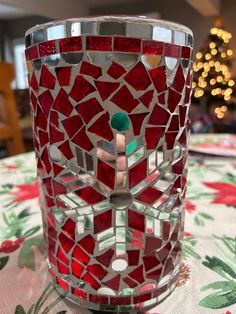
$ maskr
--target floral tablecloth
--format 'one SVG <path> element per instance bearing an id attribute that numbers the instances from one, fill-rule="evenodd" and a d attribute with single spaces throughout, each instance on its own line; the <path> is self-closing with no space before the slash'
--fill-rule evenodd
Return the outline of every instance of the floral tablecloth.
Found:
<path id="1" fill-rule="evenodd" d="M 186 218 L 184 248 L 184 261 L 178 285 L 173 294 L 155 308 L 146 313 L 159 314 L 202 314 L 209 313 L 232 314 L 236 313 L 236 160 L 230 160 L 226 158 L 219 158 L 195 156 L 194 158 L 190 156 L 189 161 L 188 186 L 186 205 Z M 36 167 L 33 152 L 0 161 L 0 314 L 26 314 L 66 313 L 87 314 L 92 312 L 77 307 L 69 303 L 63 297 L 58 295 L 54 287 L 49 281 L 42 237 L 42 228 L 38 197 L 38 185 L 36 179 Z"/>

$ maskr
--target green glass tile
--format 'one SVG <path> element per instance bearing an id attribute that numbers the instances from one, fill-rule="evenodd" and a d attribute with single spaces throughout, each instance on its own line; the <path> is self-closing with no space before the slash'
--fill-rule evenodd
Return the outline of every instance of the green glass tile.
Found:
<path id="1" fill-rule="evenodd" d="M 138 146 L 138 142 L 137 139 L 134 139 L 133 141 L 126 145 L 126 155 L 130 155 L 131 154 L 136 150 Z"/>
<path id="2" fill-rule="evenodd" d="M 111 124 L 112 128 L 118 131 L 119 132 L 123 132 L 129 129 L 130 120 L 126 113 L 121 112 L 117 112 L 119 113 L 114 114 L 111 119 Z"/>

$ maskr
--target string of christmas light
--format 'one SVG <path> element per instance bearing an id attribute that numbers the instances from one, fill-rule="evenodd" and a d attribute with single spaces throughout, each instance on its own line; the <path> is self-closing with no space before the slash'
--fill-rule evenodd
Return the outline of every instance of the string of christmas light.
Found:
<path id="1" fill-rule="evenodd" d="M 215 110 L 216 118 L 222 119 L 227 109 L 227 105 L 231 98 L 233 91 L 233 87 L 235 83 L 231 76 L 230 68 L 233 51 L 228 46 L 228 45 L 233 35 L 217 25 L 221 24 L 217 19 L 215 27 L 211 28 L 208 42 L 202 51 L 196 53 L 196 60 L 193 65 L 194 77 L 192 85 L 194 90 L 193 97 L 201 99 L 203 97 L 213 102 L 217 97 L 217 103 L 219 103 L 219 98 L 221 103 Z"/>

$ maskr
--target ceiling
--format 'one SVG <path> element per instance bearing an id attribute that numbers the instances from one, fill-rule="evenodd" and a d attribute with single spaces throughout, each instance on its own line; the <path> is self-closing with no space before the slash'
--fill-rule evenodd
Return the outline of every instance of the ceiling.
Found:
<path id="1" fill-rule="evenodd" d="M 26 16 L 31 14 L 29 13 L 25 10 L 13 7 L 8 5 L 2 4 L 0 4 L 0 19 L 8 19 L 21 17 Z"/>
<path id="2" fill-rule="evenodd" d="M 124 5 L 124 3 L 134 3 L 139 0 L 67 0 L 62 1 L 58 7 L 58 0 L 40 0 L 42 1 L 34 0 L 0 0 L 0 19 L 7 19 L 21 17 L 26 16 L 32 14 L 36 14 L 49 17 L 56 18 L 63 18 L 65 14 L 66 16 L 75 14 L 73 12 L 79 12 L 78 16 L 83 16 L 89 15 L 90 8 L 108 5 L 110 6 L 120 4 Z M 203 16 L 208 16 L 215 15 L 219 14 L 220 2 L 222 0 L 185 0 L 189 4 Z"/>

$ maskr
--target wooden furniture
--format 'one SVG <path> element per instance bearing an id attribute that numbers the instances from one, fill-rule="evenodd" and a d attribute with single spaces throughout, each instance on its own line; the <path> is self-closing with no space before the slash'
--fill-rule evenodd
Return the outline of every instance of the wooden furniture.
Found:
<path id="1" fill-rule="evenodd" d="M 16 104 L 13 91 L 11 87 L 11 83 L 15 76 L 14 69 L 13 65 L 8 63 L 0 62 L 0 92 L 1 96 L 0 107 L 0 141 L 5 140 L 7 144 L 8 155 L 13 155 L 25 152 L 24 151 L 24 147 L 21 130 L 19 124 L 18 115 L 16 107 Z"/>

